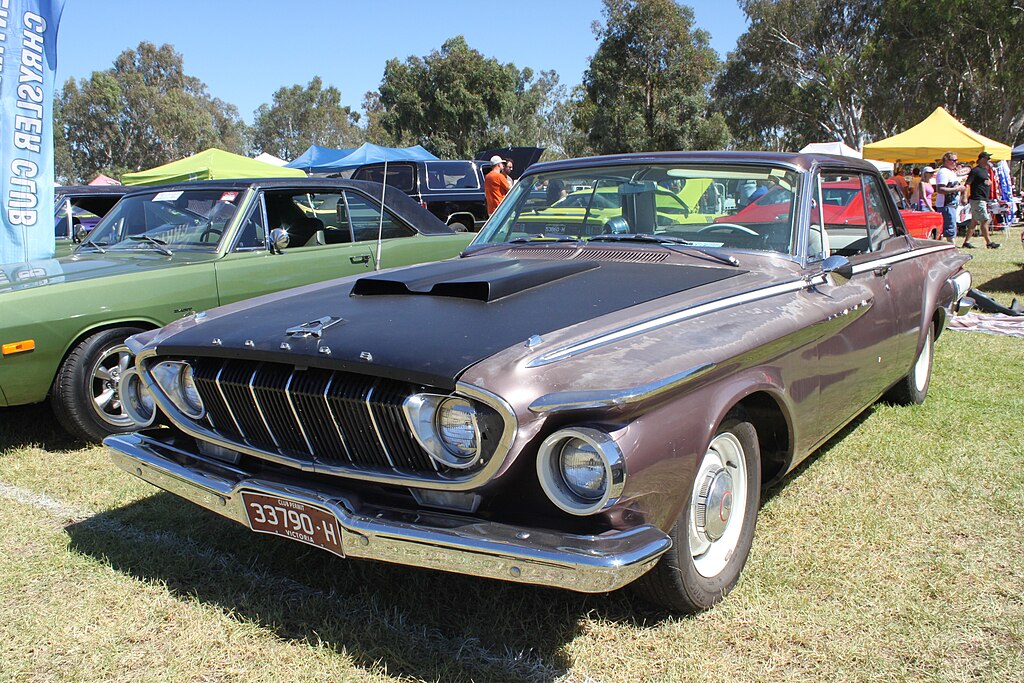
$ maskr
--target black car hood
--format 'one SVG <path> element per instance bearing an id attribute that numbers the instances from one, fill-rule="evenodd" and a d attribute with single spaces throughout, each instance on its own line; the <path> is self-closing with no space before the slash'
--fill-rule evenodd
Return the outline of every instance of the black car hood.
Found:
<path id="1" fill-rule="evenodd" d="M 212 316 L 158 342 L 158 354 L 187 356 L 198 355 L 283 362 L 302 367 L 323 367 L 377 375 L 451 390 L 464 369 L 500 351 L 530 338 L 668 295 L 745 273 L 739 269 L 702 266 L 581 261 L 567 262 L 482 256 L 411 267 L 338 283 L 333 286 L 257 304 L 228 315 Z M 321 336 L 286 333 L 287 329 L 327 318 L 341 318 L 340 322 L 325 321 Z"/>

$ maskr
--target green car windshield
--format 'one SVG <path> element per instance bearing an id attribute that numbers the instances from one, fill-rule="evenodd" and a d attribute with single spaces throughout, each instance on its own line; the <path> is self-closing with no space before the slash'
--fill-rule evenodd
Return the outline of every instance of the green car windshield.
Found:
<path id="1" fill-rule="evenodd" d="M 218 247 L 226 226 L 234 215 L 243 194 L 241 190 L 188 189 L 164 191 L 126 196 L 104 217 L 80 248 L 87 251 L 91 248 L 105 250 L 154 250 L 159 251 L 188 250 L 214 251 Z"/>
<path id="2" fill-rule="evenodd" d="M 476 245 L 512 242 L 573 241 L 672 242 L 712 248 L 717 247 L 786 253 L 793 253 L 797 173 L 784 168 L 743 164 L 696 165 L 666 164 L 639 164 L 598 166 L 527 175 L 512 189 L 474 241 Z"/>

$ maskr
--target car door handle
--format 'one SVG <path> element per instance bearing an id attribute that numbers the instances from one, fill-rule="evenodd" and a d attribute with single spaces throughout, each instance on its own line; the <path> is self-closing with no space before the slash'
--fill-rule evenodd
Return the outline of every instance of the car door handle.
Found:
<path id="1" fill-rule="evenodd" d="M 353 264 L 365 264 L 369 262 L 369 255 L 365 255 L 361 256 L 354 256 L 350 257 L 350 262 Z"/>
<path id="2" fill-rule="evenodd" d="M 878 267 L 873 270 L 874 275 L 881 277 L 889 273 L 892 269 L 892 267 L 888 265 Z"/>

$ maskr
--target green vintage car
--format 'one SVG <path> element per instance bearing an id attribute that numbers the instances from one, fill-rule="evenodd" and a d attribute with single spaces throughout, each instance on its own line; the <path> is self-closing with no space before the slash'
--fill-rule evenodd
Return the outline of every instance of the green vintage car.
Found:
<path id="1" fill-rule="evenodd" d="M 458 255 L 474 235 L 454 232 L 403 193 L 390 187 L 385 191 L 383 216 L 380 208 L 383 186 L 374 183 L 336 179 L 245 180 L 198 182 L 136 190 L 124 196 L 72 255 L 52 260 L 0 266 L 0 407 L 42 402 L 49 397 L 62 426 L 80 438 L 98 441 L 108 434 L 130 430 L 134 423 L 121 407 L 119 378 L 133 362 L 123 342 L 128 336 L 213 307 L 296 286 L 374 270 L 377 264 L 385 268 L 447 258 Z"/>
<path id="2" fill-rule="evenodd" d="M 681 178 L 674 180 L 677 184 L 667 186 L 649 182 L 624 186 L 598 180 L 586 185 L 563 185 L 560 192 L 551 192 L 553 188 L 532 192 L 525 211 L 517 218 L 517 229 L 525 232 L 552 236 L 567 235 L 582 237 L 618 232 L 616 220 L 623 215 L 623 202 L 629 203 L 630 192 L 652 192 L 655 198 L 656 224 L 660 226 L 695 224 L 705 225 L 726 214 L 724 208 L 725 187 L 710 178 L 697 177 Z"/>

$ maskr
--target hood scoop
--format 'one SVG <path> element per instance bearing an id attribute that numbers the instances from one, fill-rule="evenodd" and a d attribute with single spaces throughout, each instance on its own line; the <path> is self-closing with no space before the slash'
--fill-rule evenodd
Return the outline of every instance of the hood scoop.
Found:
<path id="1" fill-rule="evenodd" d="M 414 295 L 439 296 L 490 302 L 598 268 L 599 264 L 591 261 L 553 262 L 526 260 L 493 259 L 482 257 L 459 262 L 443 262 L 415 267 L 385 274 L 364 277 L 357 280 L 352 290 L 352 296 L 397 295 Z"/>

